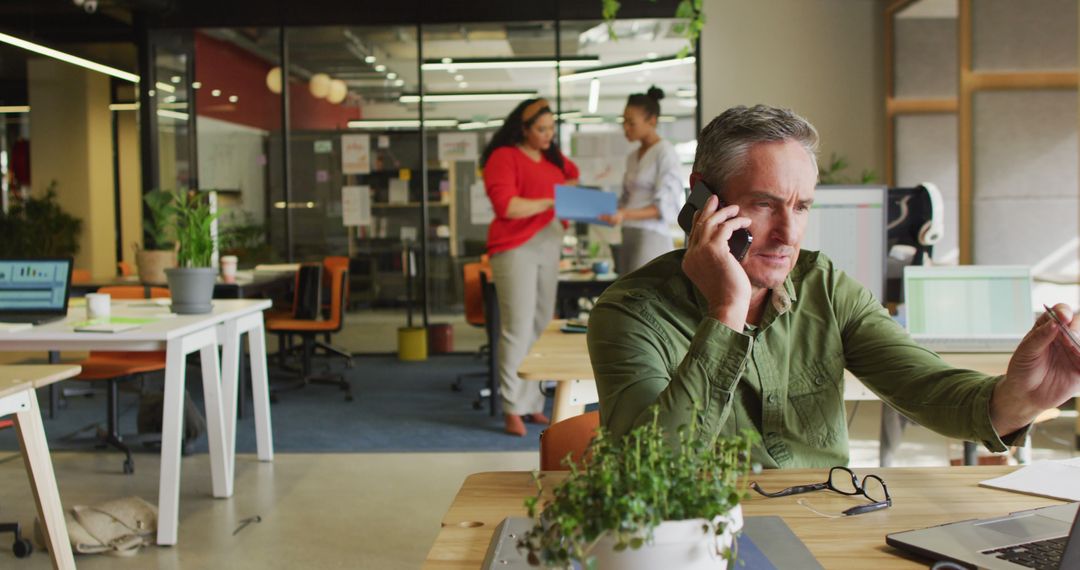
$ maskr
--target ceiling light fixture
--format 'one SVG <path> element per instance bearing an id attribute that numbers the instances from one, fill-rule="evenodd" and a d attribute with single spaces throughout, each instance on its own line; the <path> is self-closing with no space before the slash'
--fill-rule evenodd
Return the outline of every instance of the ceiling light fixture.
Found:
<path id="1" fill-rule="evenodd" d="M 584 70 L 570 74 L 559 76 L 559 82 L 563 83 L 586 80 L 598 77 L 602 77 L 677 66 L 693 64 L 697 61 L 693 55 L 683 58 L 675 57 L 657 60 L 650 60 Z"/>
<path id="2" fill-rule="evenodd" d="M 394 72 L 390 72 L 386 74 L 387 79 L 392 80 L 397 78 L 397 74 Z"/>
<path id="3" fill-rule="evenodd" d="M 588 99 L 588 106 L 587 108 L 589 113 L 596 113 L 598 108 L 599 94 L 599 88 L 600 82 L 598 78 L 593 78 L 590 82 L 590 87 Z"/>
<path id="4" fill-rule="evenodd" d="M 374 63 L 376 61 L 376 57 L 372 55 L 369 55 L 364 58 L 364 62 L 370 64 Z"/>
<path id="5" fill-rule="evenodd" d="M 191 87 L 196 90 L 201 88 L 202 86 L 201 82 L 197 81 L 193 82 L 192 81 Z"/>
<path id="6" fill-rule="evenodd" d="M 221 95 L 221 91 L 218 89 L 214 89 L 211 91 L 211 95 L 214 97 L 218 97 Z"/>
<path id="7" fill-rule="evenodd" d="M 475 92 L 453 93 L 426 93 L 423 98 L 425 102 L 466 102 L 489 101 L 519 101 L 537 96 L 537 91 L 520 91 L 518 92 Z M 421 100 L 419 94 L 404 94 L 399 97 L 399 103 L 417 103 Z"/>
<path id="8" fill-rule="evenodd" d="M 557 60 L 550 58 L 516 58 L 486 59 L 456 59 L 444 58 L 440 60 L 427 60 L 422 64 L 421 69 L 427 71 L 431 70 L 486 69 L 512 69 L 535 68 L 555 68 L 557 63 L 562 68 L 580 68 L 594 66 L 600 63 L 599 57 L 573 57 Z"/>
<path id="9" fill-rule="evenodd" d="M 418 119 L 374 119 L 370 120 L 359 120 L 349 121 L 347 124 L 349 128 L 362 129 L 415 129 L 420 127 L 421 123 Z M 455 119 L 428 119 L 424 121 L 424 126 L 429 128 L 452 127 L 456 127 L 460 122 Z"/>
<path id="10" fill-rule="evenodd" d="M 382 64 L 381 64 L 374 66 L 374 70 L 377 72 L 382 73 L 386 71 L 386 66 Z"/>
<path id="11" fill-rule="evenodd" d="M 98 63 L 12 36 L 0 32 L 0 41 L 7 44 L 62 61 L 114 77 L 135 83 L 138 83 L 140 79 L 138 75 Z"/>
<path id="12" fill-rule="evenodd" d="M 27 105 L 10 105 L 8 106 L 0 106 L 0 114 L 14 114 L 29 113 L 31 108 Z"/>
<path id="13" fill-rule="evenodd" d="M 234 95 L 232 95 L 228 97 L 228 101 L 231 103 L 237 103 L 238 101 L 238 96 Z"/>

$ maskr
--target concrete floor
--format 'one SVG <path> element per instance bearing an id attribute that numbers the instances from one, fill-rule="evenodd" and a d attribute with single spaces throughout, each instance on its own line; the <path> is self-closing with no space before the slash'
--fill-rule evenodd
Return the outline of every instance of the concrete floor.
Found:
<path id="1" fill-rule="evenodd" d="M 208 456 L 198 455 L 183 459 L 179 545 L 149 548 L 130 560 L 101 556 L 77 557 L 79 568 L 141 569 L 228 568 L 232 570 L 275 568 L 346 568 L 411 569 L 420 567 L 439 530 L 439 523 L 465 477 L 470 473 L 493 470 L 532 470 L 538 465 L 537 453 L 418 454 L 278 454 L 273 463 L 259 463 L 254 456 L 242 455 L 238 460 L 234 498 L 223 500 L 211 499 Z M 64 505 L 89 504 L 133 494 L 154 502 L 157 496 L 158 468 L 156 457 L 139 454 L 135 476 L 119 475 L 117 453 L 55 453 L 53 460 Z M 16 520 L 31 526 L 35 513 L 22 463 L 15 453 L 0 457 L 0 521 Z M 950 457 L 960 457 L 961 446 L 915 425 L 909 428 L 897 459 L 900 466 L 945 465 Z M 877 432 L 881 405 L 864 402 L 852 422 L 852 466 L 867 468 L 877 466 Z M 1073 457 L 1069 444 L 1075 413 L 1041 425 L 1035 437 L 1035 459 Z M 0 539 L 0 568 L 49 569 L 48 555 L 38 552 L 26 560 L 14 559 L 5 536 Z M 240 520 L 259 514 L 264 520 L 232 535 Z"/>

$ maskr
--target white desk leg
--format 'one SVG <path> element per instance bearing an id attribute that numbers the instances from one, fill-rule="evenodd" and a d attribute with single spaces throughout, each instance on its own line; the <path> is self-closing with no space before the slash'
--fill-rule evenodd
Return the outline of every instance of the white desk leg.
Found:
<path id="1" fill-rule="evenodd" d="M 238 393 L 243 388 L 238 386 L 240 353 L 242 345 L 240 341 L 241 332 L 238 328 L 236 320 L 232 319 L 224 323 L 218 330 L 219 339 L 222 343 L 222 362 L 221 366 L 222 388 L 222 396 L 225 426 L 225 451 L 229 464 L 229 474 L 235 473 L 235 466 L 236 448 L 235 439 L 238 408 Z"/>
<path id="2" fill-rule="evenodd" d="M 178 523 L 178 514 L 182 426 L 181 422 L 184 403 L 185 367 L 185 355 L 182 339 L 174 339 L 167 342 L 162 428 L 161 459 L 158 506 L 159 510 L 158 537 L 157 541 L 159 545 L 173 545 L 177 543 Z"/>
<path id="3" fill-rule="evenodd" d="M 36 396 L 32 392 L 28 392 L 29 409 L 15 413 L 15 423 L 22 448 L 25 465 L 35 499 L 38 515 L 44 527 L 48 548 L 54 569 L 75 569 L 75 564 L 51 461 Z"/>
<path id="4" fill-rule="evenodd" d="M 258 458 L 262 461 L 273 461 L 273 445 L 271 423 L 265 335 L 262 314 L 257 314 L 257 320 L 248 331 L 249 353 L 249 361 L 251 365 L 251 377 L 253 397 L 253 407 L 256 427 L 257 447 Z"/>
<path id="5" fill-rule="evenodd" d="M 216 337 L 216 330 L 210 329 L 216 338 L 213 343 L 203 345 L 200 349 L 200 356 L 203 382 L 209 453 L 211 462 L 213 496 L 217 498 L 231 497 L 233 493 L 232 468 L 226 445 L 226 436 L 222 397 L 222 387 L 218 357 Z"/>

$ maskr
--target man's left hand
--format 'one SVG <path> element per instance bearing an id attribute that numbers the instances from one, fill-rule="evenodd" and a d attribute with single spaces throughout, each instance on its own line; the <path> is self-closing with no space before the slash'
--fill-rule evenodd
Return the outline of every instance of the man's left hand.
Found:
<path id="1" fill-rule="evenodd" d="M 1005 435 L 1012 433 L 1031 423 L 1038 414 L 1047 409 L 1059 406 L 1074 395 L 1080 394 L 1080 350 L 1049 315 L 1043 314 L 1017 348 L 1010 360 L 1006 376 L 995 388 L 991 401 L 991 420 L 998 434 Z M 1074 337 L 1080 338 L 1080 318 L 1076 318 L 1068 305 L 1058 304 L 1052 308 L 1063 324 L 1071 330 Z"/>

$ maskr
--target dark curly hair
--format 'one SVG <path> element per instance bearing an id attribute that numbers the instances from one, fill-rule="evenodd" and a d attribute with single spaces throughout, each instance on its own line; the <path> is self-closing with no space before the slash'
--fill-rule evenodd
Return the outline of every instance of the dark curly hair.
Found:
<path id="1" fill-rule="evenodd" d="M 503 124 L 493 136 L 483 152 L 480 160 L 481 168 L 485 165 L 493 152 L 499 148 L 507 146 L 515 146 L 525 141 L 524 130 L 532 126 L 540 116 L 553 113 L 549 106 L 542 107 L 528 122 L 522 122 L 522 116 L 524 109 L 540 99 L 533 98 L 523 101 L 507 116 Z M 549 147 L 542 152 L 542 156 L 565 172 L 565 167 L 563 157 L 554 139 Z"/>

